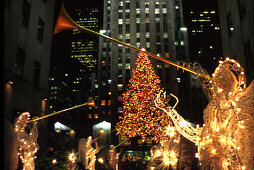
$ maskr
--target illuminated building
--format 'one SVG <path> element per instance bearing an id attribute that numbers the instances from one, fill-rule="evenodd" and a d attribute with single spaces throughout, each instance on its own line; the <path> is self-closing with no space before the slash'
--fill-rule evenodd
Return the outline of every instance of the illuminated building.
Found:
<path id="1" fill-rule="evenodd" d="M 190 60 L 192 63 L 197 62 L 211 75 L 215 70 L 218 65 L 220 59 L 222 59 L 222 48 L 220 30 L 219 19 L 216 1 L 211 0 L 209 1 L 194 0 L 192 1 L 184 1 L 183 5 L 184 11 L 184 17 L 186 25 L 188 31 L 189 47 Z M 207 100 L 201 88 L 199 81 L 194 74 L 191 78 L 192 96 L 193 116 L 192 120 L 196 123 L 203 124 L 203 110 L 207 104 Z"/>
<path id="2" fill-rule="evenodd" d="M 218 2 L 219 15 L 221 26 L 221 33 L 223 49 L 223 55 L 225 58 L 228 57 L 236 59 L 243 67 L 246 71 L 247 81 L 247 85 L 253 80 L 254 74 L 254 61 L 253 57 L 254 53 L 254 37 L 253 32 L 254 28 L 253 15 L 253 1 L 249 0 L 236 0 L 228 1 L 222 0 Z"/>
<path id="3" fill-rule="evenodd" d="M 73 29 L 73 39 L 71 43 L 71 58 L 75 58 L 76 59 L 84 65 L 86 70 L 94 72 L 97 68 L 98 48 L 98 37 L 93 36 L 88 34 L 82 33 L 77 29 Z M 77 24 L 81 26 L 98 32 L 98 22 L 99 18 L 97 17 L 99 16 L 98 12 L 98 8 L 75 8 L 73 14 L 73 19 Z"/>
<path id="4" fill-rule="evenodd" d="M 216 1 L 185 1 L 183 5 L 185 10 L 184 15 L 186 24 L 188 31 L 190 58 L 191 62 L 196 62 L 200 63 L 203 68 L 207 70 L 210 75 L 212 74 L 217 66 L 220 59 L 222 59 L 222 51 L 220 31 L 219 19 Z"/>
<path id="5" fill-rule="evenodd" d="M 100 32 L 111 37 L 130 44 L 139 48 L 144 48 L 154 54 L 174 60 L 174 59 L 188 61 L 188 49 L 187 32 L 180 29 L 185 26 L 183 24 L 182 7 L 181 0 L 165 0 L 161 1 L 157 0 L 142 0 L 130 1 L 131 0 L 122 1 L 124 0 L 116 1 L 109 0 L 104 2 L 104 7 L 103 28 Z M 98 88 L 99 104 L 103 114 L 107 117 L 114 127 L 118 120 L 119 115 L 122 113 L 122 93 L 126 90 L 131 74 L 131 70 L 135 65 L 137 54 L 136 52 L 117 44 L 109 42 L 100 38 L 99 40 L 98 82 L 95 84 L 95 88 Z M 180 75 L 183 77 L 177 79 L 176 68 L 155 59 L 151 59 L 153 66 L 157 70 L 157 74 L 160 78 L 162 83 L 162 87 L 175 94 L 178 94 L 177 85 L 177 80 L 184 84 L 188 83 L 188 76 Z M 112 137 L 113 144 L 118 142 Z M 183 99 L 184 104 L 188 100 Z"/>

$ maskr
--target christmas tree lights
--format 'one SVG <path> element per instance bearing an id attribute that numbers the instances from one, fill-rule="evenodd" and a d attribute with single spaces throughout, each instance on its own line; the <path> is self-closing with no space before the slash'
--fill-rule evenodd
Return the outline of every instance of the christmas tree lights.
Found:
<path id="1" fill-rule="evenodd" d="M 156 107 L 154 102 L 157 93 L 163 92 L 163 89 L 159 85 L 160 81 L 158 76 L 156 75 L 151 63 L 147 55 L 140 53 L 137 58 L 136 63 L 136 68 L 132 70 L 132 76 L 129 82 L 129 87 L 127 91 L 123 95 L 123 116 L 120 116 L 120 122 L 118 122 L 116 126 L 117 134 L 121 134 L 125 138 L 129 138 L 139 136 L 144 139 L 149 138 L 159 142 L 160 137 L 165 128 L 170 122 L 170 118 L 161 110 Z M 164 100 L 163 98 L 160 100 Z"/>

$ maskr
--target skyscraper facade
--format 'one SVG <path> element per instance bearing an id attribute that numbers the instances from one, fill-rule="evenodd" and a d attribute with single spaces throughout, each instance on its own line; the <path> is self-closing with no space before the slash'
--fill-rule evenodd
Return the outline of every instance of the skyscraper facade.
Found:
<path id="1" fill-rule="evenodd" d="M 97 69 L 98 49 L 98 37 L 93 36 L 79 31 L 78 29 L 74 29 L 73 32 L 73 39 L 71 43 L 71 58 L 75 58 L 85 66 L 86 71 L 91 72 L 95 72 Z M 75 8 L 73 13 L 73 19 L 77 24 L 81 26 L 95 31 L 98 32 L 99 28 L 98 20 L 99 20 L 98 8 L 94 7 L 90 7 L 88 8 Z"/>
<path id="2" fill-rule="evenodd" d="M 55 1 L 39 0 L 16 0 L 12 1 L 5 1 L 4 14 L 4 60 L 4 118 L 13 123 L 22 112 L 30 112 L 31 118 L 35 116 L 39 117 L 48 114 L 47 100 L 48 96 L 48 83 L 50 59 L 51 42 L 53 26 L 54 11 Z M 39 129 L 40 134 L 38 138 L 38 142 L 42 152 L 46 147 L 46 143 L 49 137 L 47 125 L 47 120 L 41 120 L 40 123 Z"/>
<path id="3" fill-rule="evenodd" d="M 235 59 L 242 65 L 245 70 L 248 84 L 253 80 L 254 74 L 254 56 L 253 58 L 254 52 L 254 24 L 253 20 L 254 20 L 253 8 L 254 2 L 251 0 L 236 0 L 228 1 L 222 0 L 218 2 L 219 15 L 221 26 L 221 31 L 223 51 L 223 56 Z"/>
<path id="4" fill-rule="evenodd" d="M 4 117 L 12 122 L 21 112 L 30 112 L 32 116 L 41 116 L 46 114 L 47 108 L 46 100 L 48 95 L 48 82 L 50 58 L 51 42 L 53 25 L 54 11 L 54 1 L 38 0 L 30 1 L 32 0 L 22 0 L 20 1 L 6 1 L 4 10 L 5 14 L 4 33 L 4 69 L 5 91 L 5 96 Z"/>
<path id="5" fill-rule="evenodd" d="M 140 48 L 145 48 L 146 50 L 159 56 L 167 58 L 171 60 L 188 60 L 188 42 L 186 36 L 186 32 L 181 31 L 183 24 L 182 7 L 181 0 L 140 0 L 132 1 L 128 0 L 122 1 L 109 0 L 104 2 L 103 29 L 101 33 L 137 47 Z M 113 129 L 123 109 L 122 102 L 122 94 L 128 86 L 128 81 L 131 76 L 131 69 L 135 67 L 135 63 L 137 52 L 134 51 L 117 44 L 109 42 L 103 39 L 99 39 L 98 83 L 96 83 L 99 104 L 103 114 L 111 121 Z M 177 88 L 177 74 L 176 68 L 157 60 L 151 58 L 152 64 L 161 80 L 161 85 L 167 92 L 178 93 Z M 113 138 L 113 143 L 116 143 Z"/>
<path id="6" fill-rule="evenodd" d="M 217 6 L 217 2 L 212 0 L 203 1 L 199 0 L 194 0 L 192 1 L 184 1 L 183 5 L 184 11 L 184 18 L 188 33 L 189 47 L 190 61 L 193 63 L 197 62 L 211 75 L 215 70 L 219 63 L 219 60 L 223 59 L 222 49 L 220 28 L 218 10 Z M 203 112 L 208 102 L 205 95 L 202 91 L 198 78 L 194 75 L 192 75 L 191 80 L 192 93 L 193 119 L 194 123 L 203 123 Z"/>

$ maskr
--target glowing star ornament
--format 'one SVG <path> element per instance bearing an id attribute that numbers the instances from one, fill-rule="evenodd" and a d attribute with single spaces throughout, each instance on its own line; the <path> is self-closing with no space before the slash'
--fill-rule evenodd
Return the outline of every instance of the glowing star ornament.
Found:
<path id="1" fill-rule="evenodd" d="M 39 147 L 38 146 L 37 141 L 38 135 L 38 131 L 36 122 L 33 122 L 33 123 L 32 127 L 28 126 L 27 125 L 27 121 L 31 120 L 30 119 L 30 114 L 27 112 L 23 112 L 18 118 L 14 124 L 14 129 L 17 136 L 17 138 L 19 149 L 19 156 L 22 161 L 23 165 L 23 170 L 34 170 L 35 168 L 34 161 L 36 158 L 36 156 L 35 155 Z M 29 129 L 29 131 L 27 134 L 27 130 Z"/>
<path id="2" fill-rule="evenodd" d="M 117 134 L 119 134 L 125 138 L 129 138 L 139 136 L 143 139 L 149 138 L 155 141 L 159 141 L 162 133 L 167 126 L 170 122 L 170 118 L 159 109 L 155 106 L 154 102 L 157 93 L 163 92 L 163 89 L 159 86 L 160 81 L 158 76 L 156 75 L 151 63 L 147 55 L 140 53 L 137 58 L 136 64 L 136 68 L 132 70 L 132 76 L 129 82 L 129 87 L 123 95 L 123 114 L 120 119 L 116 126 Z M 160 100 L 164 100 L 163 98 Z"/>

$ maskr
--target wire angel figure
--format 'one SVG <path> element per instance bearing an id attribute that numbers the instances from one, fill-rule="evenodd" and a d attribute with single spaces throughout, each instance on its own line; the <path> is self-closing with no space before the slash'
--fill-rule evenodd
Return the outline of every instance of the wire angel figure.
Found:
<path id="1" fill-rule="evenodd" d="M 18 153 L 22 161 L 24 170 L 34 170 L 35 168 L 34 161 L 36 157 L 35 155 L 39 147 L 38 146 L 37 142 L 38 134 L 37 123 L 35 122 L 34 121 L 32 127 L 28 126 L 27 125 L 27 121 L 31 120 L 30 119 L 30 114 L 27 112 L 23 112 L 18 118 L 14 124 L 14 129 L 17 136 L 17 138 L 19 149 L 19 153 Z"/>
<path id="2" fill-rule="evenodd" d="M 83 138 L 81 139 L 80 140 L 78 145 L 79 159 L 83 166 L 87 169 L 91 170 L 95 170 L 96 155 L 95 154 L 99 152 L 100 148 L 97 143 L 97 142 L 92 140 L 92 138 L 90 135 L 87 139 L 87 140 Z M 95 148 L 92 147 L 93 141 L 95 144 Z"/>
<path id="3" fill-rule="evenodd" d="M 216 69 L 211 80 L 201 79 L 201 84 L 204 92 L 208 98 L 209 102 L 204 111 L 204 116 L 203 116 L 205 124 L 202 128 L 198 128 L 191 127 L 189 123 L 182 118 L 174 109 L 174 107 L 169 106 L 161 101 L 158 94 L 155 102 L 157 107 L 161 109 L 171 117 L 180 134 L 193 142 L 195 142 L 198 147 L 198 152 L 196 156 L 199 160 L 202 169 L 254 169 L 254 133 L 253 135 L 254 127 L 254 80 L 246 89 L 246 79 L 243 68 L 241 67 L 239 63 L 234 60 L 228 59 L 222 62 Z"/>
<path id="4" fill-rule="evenodd" d="M 118 158 L 118 154 L 116 150 L 114 145 L 111 145 L 108 152 L 108 159 L 109 165 L 111 169 L 116 169 L 117 165 Z"/>

